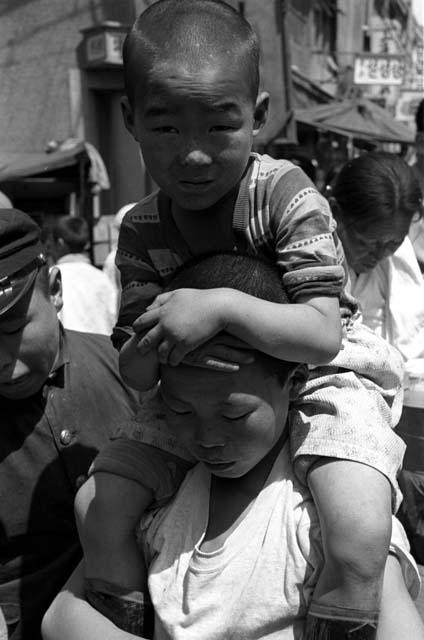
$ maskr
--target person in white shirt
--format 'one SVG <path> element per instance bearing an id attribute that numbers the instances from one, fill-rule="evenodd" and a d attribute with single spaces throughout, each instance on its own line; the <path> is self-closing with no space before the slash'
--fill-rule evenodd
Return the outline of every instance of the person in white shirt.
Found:
<path id="1" fill-rule="evenodd" d="M 134 207 L 136 202 L 127 204 L 120 208 L 114 217 L 112 225 L 116 235 L 116 239 L 113 244 L 111 251 L 108 254 L 103 265 L 102 269 L 115 287 L 119 296 L 121 289 L 120 274 L 115 262 L 117 247 L 117 239 L 122 222 L 123 219 L 126 213 Z"/>
<path id="2" fill-rule="evenodd" d="M 60 270 L 63 290 L 63 307 L 59 314 L 59 318 L 66 329 L 107 335 L 111 334 L 117 315 L 118 292 L 109 279 L 103 272 L 92 265 L 88 256 L 85 252 L 89 241 L 89 229 L 86 221 L 83 217 L 63 216 L 58 221 L 53 231 L 57 264 Z"/>
<path id="3" fill-rule="evenodd" d="M 148 586 L 151 602 L 145 597 L 143 606 L 146 617 L 154 610 L 154 640 L 295 640 L 328 637 L 359 639 L 371 638 L 367 623 L 353 625 L 347 630 L 345 620 L 339 620 L 335 609 L 331 620 L 307 615 L 323 560 L 325 542 L 321 538 L 318 516 L 309 490 L 295 478 L 288 448 L 289 409 L 307 373 L 306 366 L 282 361 L 252 350 L 252 360 L 229 371 L 199 367 L 196 359 L 175 366 L 163 365 L 161 369 L 161 394 L 165 408 L 169 434 L 178 440 L 198 463 L 187 475 L 174 500 L 165 507 L 142 518 L 139 537 L 148 568 Z M 419 589 L 419 577 L 401 526 L 393 517 L 393 529 L 377 636 L 379 640 L 424 639 L 424 628 L 408 592 L 415 598 Z M 136 636 L 120 630 L 83 600 L 82 575 L 79 571 L 54 601 L 45 618 L 43 628 L 45 640 L 95 639 L 100 637 L 127 640 Z M 272 267 L 252 258 L 245 258 L 258 266 L 237 272 L 238 287 L 244 279 L 245 291 L 275 301 L 286 302 L 278 271 L 270 278 Z M 178 285 L 194 286 L 204 263 L 216 273 L 223 269 L 221 256 L 216 256 L 216 263 L 205 257 L 182 270 L 196 279 L 178 280 Z M 225 343 L 225 333 L 211 339 L 215 345 Z M 224 272 L 232 273 L 227 259 Z"/>

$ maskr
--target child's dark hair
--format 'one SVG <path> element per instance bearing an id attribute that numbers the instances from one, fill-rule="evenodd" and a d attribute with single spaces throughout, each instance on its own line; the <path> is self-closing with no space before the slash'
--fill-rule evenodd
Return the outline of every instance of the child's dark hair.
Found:
<path id="1" fill-rule="evenodd" d="M 171 291 L 185 287 L 204 289 L 227 287 L 267 301 L 278 303 L 288 303 L 288 298 L 278 270 L 272 263 L 260 258 L 246 254 L 227 251 L 207 253 L 188 261 L 175 272 L 166 290 Z"/>
<path id="2" fill-rule="evenodd" d="M 204 254 L 187 262 L 176 271 L 165 291 L 173 291 L 180 288 L 208 289 L 215 288 L 230 288 L 270 302 L 285 304 L 289 303 L 288 297 L 277 268 L 274 264 L 258 257 L 229 251 Z M 268 370 L 277 375 L 283 383 L 291 371 L 297 364 L 280 360 L 261 353 L 258 357 L 263 361 Z"/>
<path id="3" fill-rule="evenodd" d="M 150 65 L 156 60 L 175 57 L 175 50 L 183 48 L 187 61 L 195 60 L 212 49 L 216 52 L 240 51 L 239 58 L 249 82 L 253 102 L 256 101 L 259 84 L 259 46 L 257 36 L 250 25 L 239 12 L 225 2 L 218 0 L 159 0 L 150 6 L 139 16 L 125 40 L 123 50 L 124 72 L 124 80 L 127 97 L 132 104 L 135 98 L 135 78 L 137 74 L 137 67 L 143 66 L 143 57 Z"/>
<path id="4" fill-rule="evenodd" d="M 89 228 L 86 220 L 82 217 L 62 216 L 58 221 L 53 230 L 53 236 L 56 242 L 61 239 L 65 242 L 71 253 L 80 253 L 84 250 L 89 240 Z"/>
<path id="5" fill-rule="evenodd" d="M 418 181 L 409 165 L 401 158 L 394 154 L 382 152 L 370 152 L 348 162 L 339 172 L 332 189 L 332 194 L 341 210 L 340 214 L 347 223 L 361 223 L 365 225 L 377 222 L 394 220 L 398 216 L 411 221 L 414 215 L 422 215 L 422 195 Z"/>

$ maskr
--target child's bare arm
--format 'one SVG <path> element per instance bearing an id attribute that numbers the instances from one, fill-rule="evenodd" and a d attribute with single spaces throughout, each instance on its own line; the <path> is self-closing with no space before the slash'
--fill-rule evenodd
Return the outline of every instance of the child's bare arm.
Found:
<path id="1" fill-rule="evenodd" d="M 134 324 L 135 331 L 145 334 L 138 345 L 139 353 L 158 347 L 159 361 L 175 365 L 182 361 L 186 354 L 221 331 L 225 331 L 243 340 L 254 348 L 283 360 L 320 364 L 329 362 L 339 351 L 341 339 L 341 327 L 338 297 L 314 297 L 297 304 L 276 304 L 227 288 L 204 290 L 182 289 L 159 295 L 154 302 Z"/>

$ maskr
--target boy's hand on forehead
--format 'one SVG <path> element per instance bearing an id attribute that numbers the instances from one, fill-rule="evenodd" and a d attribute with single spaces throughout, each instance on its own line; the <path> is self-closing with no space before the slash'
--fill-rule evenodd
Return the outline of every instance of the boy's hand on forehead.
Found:
<path id="1" fill-rule="evenodd" d="M 135 322 L 133 326 L 134 330 L 137 334 L 146 334 L 141 337 L 137 347 L 138 353 L 142 356 L 152 349 L 157 349 L 159 362 L 175 366 L 182 362 L 187 355 L 225 329 L 225 307 L 229 289 L 219 289 L 199 290 L 195 289 L 179 289 L 174 291 L 160 294 L 139 318 Z"/>

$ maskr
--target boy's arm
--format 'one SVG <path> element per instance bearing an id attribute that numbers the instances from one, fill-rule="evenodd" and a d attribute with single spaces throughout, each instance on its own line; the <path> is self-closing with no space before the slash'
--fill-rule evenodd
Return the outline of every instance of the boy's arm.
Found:
<path id="1" fill-rule="evenodd" d="M 138 347 L 140 340 L 140 334 L 134 334 L 122 345 L 119 354 L 119 368 L 121 376 L 125 383 L 132 388 L 141 391 L 147 391 L 155 386 L 159 379 L 159 363 L 157 349 L 152 349 L 141 353 Z"/>
<path id="2" fill-rule="evenodd" d="M 233 292 L 237 294 L 236 299 L 229 303 L 229 315 L 225 330 L 249 343 L 255 348 L 283 360 L 316 364 L 326 364 L 337 355 L 341 344 L 341 323 L 338 297 L 315 297 L 293 304 L 277 304 L 253 298 L 240 292 Z"/>
<path id="3" fill-rule="evenodd" d="M 118 319 L 112 335 L 113 344 L 119 351 L 119 367 L 122 378 L 130 387 L 142 391 L 146 391 L 154 387 L 158 380 L 158 361 L 156 351 L 153 350 L 140 356 L 136 349 L 141 336 L 134 335 L 132 328 L 133 323 L 162 290 L 160 275 L 156 271 L 141 238 L 139 226 L 128 216 L 124 220 L 121 226 L 116 261 L 116 265 L 120 273 L 121 285 L 122 289 Z"/>
<path id="4" fill-rule="evenodd" d="M 316 364 L 328 363 L 339 351 L 341 339 L 341 325 L 338 297 L 311 297 L 294 304 L 277 304 L 253 297 L 231 288 L 205 290 L 183 289 L 159 295 L 142 316 L 134 324 L 135 331 L 143 335 L 137 348 L 140 354 L 158 347 L 159 361 L 175 365 L 182 361 L 187 354 L 218 333 L 225 331 L 244 341 L 256 349 L 283 360 Z"/>
<path id="5" fill-rule="evenodd" d="M 43 619 L 42 626 L 42 633 L 44 640 L 99 640 L 136 640 L 137 636 L 121 630 L 87 603 L 84 597 L 84 567 L 82 562 L 76 569 L 48 609 Z"/>

